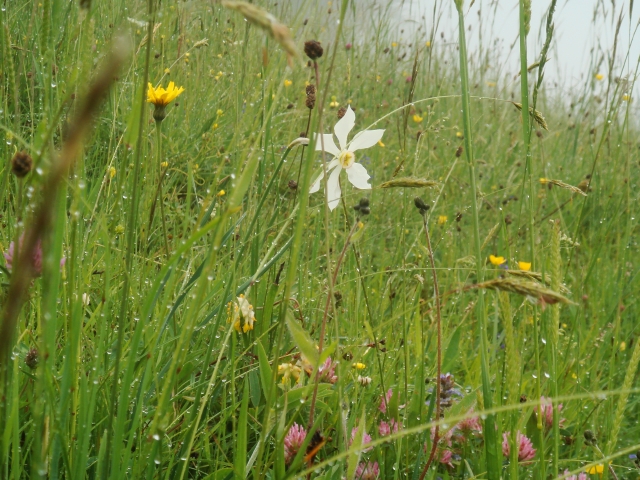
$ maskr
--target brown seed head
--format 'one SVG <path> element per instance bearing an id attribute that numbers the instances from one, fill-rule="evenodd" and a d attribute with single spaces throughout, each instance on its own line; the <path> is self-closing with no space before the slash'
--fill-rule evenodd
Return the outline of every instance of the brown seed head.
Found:
<path id="1" fill-rule="evenodd" d="M 456 151 L 455 155 L 456 157 L 460 157 L 461 156 L 463 151 L 463 147 L 461 146 L 459 146 Z"/>
<path id="2" fill-rule="evenodd" d="M 13 173 L 16 177 L 21 178 L 25 177 L 31 170 L 33 166 L 33 161 L 30 155 L 24 151 L 20 151 L 15 154 L 11 161 L 11 168 Z"/>
<path id="3" fill-rule="evenodd" d="M 323 48 L 321 45 L 321 43 L 315 40 L 310 40 L 305 42 L 304 47 L 304 52 L 311 60 L 315 60 L 322 57 L 323 53 Z"/>
<path id="4" fill-rule="evenodd" d="M 38 364 L 38 360 L 39 358 L 38 354 L 38 350 L 34 348 L 31 348 L 27 353 L 25 356 L 25 364 L 32 370 L 36 368 Z"/>
<path id="5" fill-rule="evenodd" d="M 340 119 L 343 118 L 347 111 L 348 110 L 344 107 L 340 107 L 337 112 L 337 116 L 339 120 Z"/>

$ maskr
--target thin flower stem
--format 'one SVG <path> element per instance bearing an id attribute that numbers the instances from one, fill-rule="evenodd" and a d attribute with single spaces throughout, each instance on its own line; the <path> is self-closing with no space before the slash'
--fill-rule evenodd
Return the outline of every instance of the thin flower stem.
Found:
<path id="1" fill-rule="evenodd" d="M 157 130 L 157 153 L 158 157 L 157 162 L 160 168 L 160 176 L 158 182 L 158 188 L 156 194 L 156 199 L 157 201 L 159 196 L 160 207 L 160 211 L 162 223 L 164 240 L 165 250 L 168 259 L 170 253 L 168 241 L 168 236 L 166 224 L 166 219 L 164 209 L 163 181 L 168 167 L 164 168 L 162 166 L 163 152 L 162 127 L 161 129 L 162 122 L 156 122 Z"/>
<path id="2" fill-rule="evenodd" d="M 459 41 L 462 108 L 463 114 L 463 127 L 466 157 L 469 169 L 475 253 L 477 282 L 482 282 L 484 278 L 481 243 L 479 229 L 479 217 L 477 197 L 476 164 L 473 154 L 470 109 L 470 101 L 464 14 L 461 0 L 455 0 L 459 23 Z M 484 292 L 480 291 L 478 295 L 477 310 L 479 329 L 479 340 L 482 386 L 483 390 L 483 410 L 491 410 L 493 406 L 493 392 L 487 357 L 488 351 L 488 342 L 486 330 L 487 319 L 484 301 Z M 487 465 L 487 472 L 489 480 L 496 480 L 500 478 L 501 464 L 498 454 L 498 435 L 494 416 L 487 416 L 484 422 L 485 442 L 485 450 Z"/>
<path id="3" fill-rule="evenodd" d="M 332 276 L 331 277 L 331 285 L 335 284 L 340 267 L 351 239 L 359 224 L 359 219 L 356 220 L 348 235 L 342 250 L 338 258 L 336 266 Z M 325 304 L 318 346 L 318 351 L 321 355 L 323 348 L 324 338 L 329 309 L 331 305 L 331 301 L 333 294 L 331 290 L 329 290 Z M 319 369 L 320 365 L 317 365 L 315 369 L 314 382 L 314 389 L 310 406 L 309 424 L 309 432 L 313 427 L 313 422 L 319 382 Z"/>
<path id="4" fill-rule="evenodd" d="M 441 408 L 440 404 L 441 396 L 441 388 L 442 348 L 441 311 L 440 297 L 436 270 L 431 241 L 428 228 L 426 212 L 421 212 L 422 214 L 429 257 L 432 269 L 432 274 L 434 286 L 434 294 L 436 306 L 437 349 L 437 357 L 436 362 L 437 372 L 436 383 L 435 416 L 438 421 L 441 416 Z M 439 440 L 439 425 L 436 424 L 433 442 L 430 455 L 419 479 L 423 480 L 429 468 L 435 457 Z"/>

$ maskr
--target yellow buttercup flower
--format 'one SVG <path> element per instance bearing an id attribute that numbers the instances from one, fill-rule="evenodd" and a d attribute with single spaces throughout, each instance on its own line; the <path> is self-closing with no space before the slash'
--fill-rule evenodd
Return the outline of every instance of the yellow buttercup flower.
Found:
<path id="1" fill-rule="evenodd" d="M 518 261 L 518 266 L 520 270 L 526 271 L 530 271 L 531 267 L 532 264 L 530 262 Z"/>
<path id="2" fill-rule="evenodd" d="M 587 472 L 588 473 L 592 475 L 595 474 L 602 475 L 604 471 L 604 466 L 603 464 L 599 464 L 594 466 L 593 466 L 588 469 Z"/>
<path id="3" fill-rule="evenodd" d="M 287 79 L 288 80 L 284 80 L 284 86 L 286 87 L 290 87 L 292 85 L 292 81 Z"/>
<path id="4" fill-rule="evenodd" d="M 438 219 L 437 221 L 438 225 L 443 225 L 447 223 L 448 219 L 448 217 L 444 215 L 440 215 L 439 217 L 438 215 Z"/>
<path id="5" fill-rule="evenodd" d="M 496 266 L 499 266 L 505 263 L 505 258 L 501 256 L 497 256 L 491 255 L 489 257 L 490 263 Z"/>
<path id="6" fill-rule="evenodd" d="M 419 123 L 423 121 L 423 117 L 417 114 L 414 114 L 412 118 L 415 123 Z"/>
<path id="7" fill-rule="evenodd" d="M 147 103 L 153 103 L 157 107 L 162 106 L 166 106 L 174 100 L 184 91 L 183 87 L 176 88 L 175 83 L 171 81 L 166 90 L 161 86 L 154 88 L 151 83 L 148 84 Z"/>
<path id="8" fill-rule="evenodd" d="M 543 177 L 539 179 L 539 183 L 542 185 L 544 185 L 548 183 L 548 179 Z"/>
<path id="9" fill-rule="evenodd" d="M 354 364 L 353 367 L 358 370 L 362 370 L 366 368 L 366 365 L 362 363 L 358 362 Z"/>
<path id="10" fill-rule="evenodd" d="M 219 197 L 221 197 L 225 195 L 226 194 L 225 190 L 220 190 L 216 195 Z"/>
<path id="11" fill-rule="evenodd" d="M 463 138 L 463 133 L 459 131 L 457 132 L 456 133 L 456 137 L 459 138 Z"/>
<path id="12" fill-rule="evenodd" d="M 428 40 L 425 44 L 426 47 L 429 48 L 431 47 L 431 42 L 429 41 Z"/>
<path id="13" fill-rule="evenodd" d="M 392 42 L 391 46 L 394 48 L 397 47 L 398 44 L 396 42 Z"/>
<path id="14" fill-rule="evenodd" d="M 599 73 L 595 75 L 596 80 L 600 81 L 604 79 L 604 75 L 600 73 Z"/>

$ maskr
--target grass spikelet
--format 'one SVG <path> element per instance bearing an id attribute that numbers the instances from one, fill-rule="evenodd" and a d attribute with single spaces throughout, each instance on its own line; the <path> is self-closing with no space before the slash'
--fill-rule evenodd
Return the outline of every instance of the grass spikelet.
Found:
<path id="1" fill-rule="evenodd" d="M 481 250 L 485 250 L 484 249 L 495 237 L 500 229 L 501 224 L 497 223 L 488 233 L 481 247 Z"/>
<path id="2" fill-rule="evenodd" d="M 514 293 L 535 299 L 543 305 L 552 305 L 557 303 L 574 304 L 571 300 L 560 294 L 535 282 L 509 277 L 504 278 L 499 278 L 487 281 L 467 287 L 466 289 L 489 289 Z"/>
<path id="3" fill-rule="evenodd" d="M 542 273 L 536 272 L 527 271 L 519 270 L 510 270 L 512 269 L 506 271 L 506 273 L 512 276 L 517 277 L 524 278 L 528 280 L 533 280 L 547 284 L 551 286 L 552 280 L 550 275 L 546 274 L 543 281 Z M 570 290 L 564 285 L 560 284 L 557 290 L 566 295 L 570 294 Z"/>
<path id="4" fill-rule="evenodd" d="M 438 182 L 419 178 L 407 177 L 402 177 L 400 178 L 394 179 L 384 182 L 380 186 L 380 188 L 420 188 L 433 187 L 438 185 Z"/>
<path id="5" fill-rule="evenodd" d="M 291 58 L 295 58 L 299 57 L 299 53 L 287 27 L 279 22 L 272 14 L 262 8 L 247 2 L 234 0 L 224 0 L 220 3 L 226 8 L 237 11 L 243 15 L 248 21 L 264 30 L 278 42 L 287 53 L 289 62 L 291 65 Z"/>
<path id="6" fill-rule="evenodd" d="M 530 115 L 538 125 L 546 131 L 549 131 L 548 126 L 544 117 L 542 113 L 536 109 L 529 107 L 529 111 Z M 522 104 L 517 102 L 510 102 L 520 111 L 522 111 Z"/>
<path id="7" fill-rule="evenodd" d="M 539 182 L 543 185 L 554 185 L 568 190 L 574 193 L 582 195 L 587 197 L 587 193 L 584 190 L 580 188 L 555 179 L 540 178 Z"/>

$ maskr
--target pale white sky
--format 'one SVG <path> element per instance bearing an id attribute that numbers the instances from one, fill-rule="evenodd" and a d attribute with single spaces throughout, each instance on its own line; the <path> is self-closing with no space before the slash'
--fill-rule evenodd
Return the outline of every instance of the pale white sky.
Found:
<path id="1" fill-rule="evenodd" d="M 632 39 L 640 17 L 640 5 L 637 1 L 630 21 L 629 0 L 558 0 L 554 16 L 555 34 L 545 78 L 547 89 L 554 88 L 550 81 L 557 82 L 560 89 L 570 89 L 584 83 L 588 76 L 598 72 L 606 75 L 608 71 L 608 59 L 612 54 L 616 25 L 621 12 L 623 16 L 618 40 L 614 76 L 624 76 L 634 71 L 640 55 L 640 32 Z M 468 35 L 469 50 L 477 49 L 479 42 L 479 10 L 482 16 L 482 40 L 484 47 L 495 45 L 492 50 L 497 65 L 504 74 L 512 76 L 519 70 L 519 51 L 517 41 L 519 25 L 518 0 L 476 0 L 473 6 L 469 8 L 470 0 L 465 0 L 466 23 L 472 27 Z M 397 15 L 398 29 L 405 29 L 404 34 L 408 40 L 419 25 L 429 33 L 433 25 L 434 3 L 437 7 L 440 22 L 435 41 L 441 41 L 440 33 L 445 32 L 444 42 L 457 43 L 457 16 L 452 0 L 447 1 L 423 0 L 394 0 L 397 8 L 392 9 L 393 14 Z M 550 0 L 532 0 L 532 12 L 531 29 L 528 39 L 529 63 L 533 63 L 537 58 L 546 36 L 545 23 Z M 606 58 L 597 68 L 591 62 Z M 630 53 L 627 65 L 622 69 L 625 56 Z M 498 38 L 498 44 L 493 43 Z"/>

